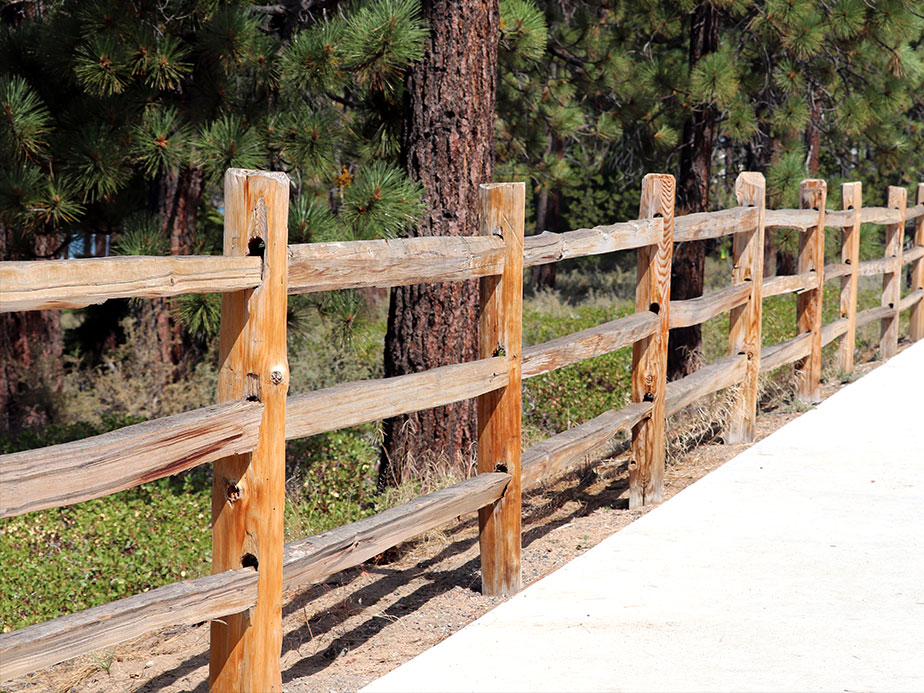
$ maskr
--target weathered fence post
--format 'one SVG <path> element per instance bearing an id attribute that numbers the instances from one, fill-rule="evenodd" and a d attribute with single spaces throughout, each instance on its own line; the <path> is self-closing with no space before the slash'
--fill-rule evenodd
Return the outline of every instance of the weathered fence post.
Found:
<path id="1" fill-rule="evenodd" d="M 757 228 L 748 232 L 740 231 L 733 235 L 733 284 L 749 283 L 752 291 L 746 304 L 730 310 L 729 354 L 745 354 L 747 358 L 747 371 L 731 415 L 725 437 L 729 444 L 751 442 L 754 437 L 757 412 L 758 384 L 760 369 L 762 310 L 763 257 L 765 225 L 766 189 L 764 176 L 760 173 L 744 172 L 737 177 L 735 188 L 738 205 L 756 207 L 759 211 Z"/>
<path id="2" fill-rule="evenodd" d="M 924 340 L 924 298 L 912 306 L 910 314 L 910 337 L 912 341 Z M 914 261 L 912 266 L 911 283 L 911 291 L 920 290 L 924 291 L 924 256 Z M 924 215 L 916 217 L 915 224 L 914 247 L 924 247 Z M 924 203 L 924 183 L 918 183 L 916 201 L 919 205 Z"/>
<path id="3" fill-rule="evenodd" d="M 632 428 L 632 458 L 629 464 L 629 508 L 662 501 L 665 449 L 665 401 L 669 314 L 670 281 L 673 245 L 675 178 L 667 174 L 648 174 L 643 178 L 639 218 L 662 217 L 663 231 L 658 244 L 639 248 L 636 299 L 636 312 L 653 311 L 660 317 L 656 333 L 633 343 L 632 386 L 631 390 L 632 402 L 652 402 L 651 414 Z"/>
<path id="4" fill-rule="evenodd" d="M 480 185 L 481 235 L 497 235 L 504 239 L 505 261 L 502 275 L 483 277 L 480 283 L 480 311 L 479 358 L 488 358 L 504 355 L 507 361 L 508 382 L 505 387 L 478 397 L 478 473 L 504 471 L 512 476 L 502 498 L 479 510 L 480 545 L 482 565 L 482 592 L 487 596 L 512 594 L 521 588 L 520 552 L 521 548 L 521 415 L 522 299 L 523 243 L 525 212 L 525 182 Z"/>
<path id="5" fill-rule="evenodd" d="M 840 341 L 838 355 L 839 369 L 845 373 L 853 371 L 855 346 L 857 302 L 858 298 L 860 222 L 862 205 L 862 185 L 859 181 L 841 184 L 843 210 L 855 210 L 854 223 L 843 228 L 841 257 L 843 263 L 850 265 L 850 274 L 841 277 L 840 308 L 840 317 L 848 320 L 847 330 Z"/>
<path id="6" fill-rule="evenodd" d="M 225 175 L 224 253 L 233 256 L 259 255 L 263 256 L 263 283 L 255 289 L 223 294 L 220 346 L 219 401 L 251 399 L 264 404 L 259 440 L 253 453 L 229 457 L 215 463 L 212 497 L 213 547 L 212 572 L 216 573 L 251 565 L 259 574 L 257 603 L 253 609 L 211 622 L 210 681 L 212 691 L 281 691 L 280 661 L 282 638 L 281 606 L 285 456 L 285 409 L 289 376 L 286 347 L 288 178 L 285 174 L 231 169 Z"/>
<path id="7" fill-rule="evenodd" d="M 902 260 L 902 248 L 904 237 L 905 215 L 907 199 L 906 188 L 897 186 L 889 186 L 887 207 L 899 210 L 900 218 L 898 223 L 885 225 L 885 259 L 894 258 L 891 272 L 887 266 L 883 276 L 883 285 L 881 305 L 894 310 L 890 316 L 882 319 L 881 326 L 880 354 L 884 360 L 897 354 L 902 277 L 903 273 Z"/>
<path id="8" fill-rule="evenodd" d="M 822 310 L 824 287 L 824 235 L 826 192 L 826 181 L 818 179 L 802 180 L 800 187 L 800 208 L 816 210 L 818 215 L 816 224 L 799 234 L 798 273 L 813 272 L 817 275 L 817 287 L 797 295 L 797 321 L 799 334 L 811 333 L 811 350 L 808 356 L 796 363 L 797 397 L 804 402 L 814 403 L 820 400 Z"/>

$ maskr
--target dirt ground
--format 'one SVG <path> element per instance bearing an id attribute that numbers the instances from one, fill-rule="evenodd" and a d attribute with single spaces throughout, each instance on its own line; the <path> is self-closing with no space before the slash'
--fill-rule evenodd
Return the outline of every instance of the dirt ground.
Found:
<path id="1" fill-rule="evenodd" d="M 476 520 L 473 515 L 388 553 L 381 562 L 342 572 L 302 592 L 287 595 L 284 603 L 283 682 L 285 691 L 336 693 L 358 689 L 434 645 L 497 605 L 502 599 L 481 596 Z M 623 453 L 568 474 L 542 488 L 524 495 L 522 569 L 524 586 L 552 572 L 641 516 L 650 508 L 629 510 L 626 457 Z M 0 686 L 3 691 L 70 691 L 90 693 L 117 691 L 207 691 L 209 624 L 161 631 L 88 656 L 80 657 Z M 710 442 L 686 451 L 674 452 L 665 475 L 665 498 L 669 498 L 744 450 L 747 446 Z M 801 413 L 798 409 L 779 407 L 758 416 L 757 439 L 764 437 Z M 866 373 L 881 361 L 857 365 L 857 376 Z M 833 381 L 824 387 L 825 398 L 842 386 Z"/>

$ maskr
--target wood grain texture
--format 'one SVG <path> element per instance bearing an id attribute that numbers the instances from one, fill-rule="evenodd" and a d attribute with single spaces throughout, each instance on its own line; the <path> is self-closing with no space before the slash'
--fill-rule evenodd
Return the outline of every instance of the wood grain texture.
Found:
<path id="1" fill-rule="evenodd" d="M 800 293 L 818 288 L 818 277 L 817 273 L 812 271 L 791 275 L 771 276 L 762 280 L 762 294 L 763 298 L 788 293 L 796 292 Z"/>
<path id="2" fill-rule="evenodd" d="M 849 373 L 853 370 L 854 361 L 859 271 L 859 250 L 861 223 L 859 211 L 862 207 L 862 184 L 858 182 L 843 183 L 841 189 L 842 205 L 851 218 L 851 224 L 843 226 L 841 257 L 843 266 L 849 267 L 849 271 L 842 275 L 839 301 L 841 318 L 847 320 L 847 327 L 838 348 L 838 364 L 842 372 Z"/>
<path id="3" fill-rule="evenodd" d="M 766 210 L 766 227 L 771 228 L 791 228 L 805 230 L 812 228 L 817 224 L 817 215 L 813 214 L 813 210 L 803 208 L 798 210 L 794 209 Z"/>
<path id="4" fill-rule="evenodd" d="M 389 378 L 353 382 L 289 397 L 286 414 L 286 439 L 296 439 L 410 412 L 422 410 L 472 398 L 503 387 L 510 381 L 505 357 L 496 357 L 472 362 L 440 367 L 417 373 Z"/>
<path id="5" fill-rule="evenodd" d="M 667 384 L 667 394 L 665 404 L 665 411 L 667 416 L 671 416 L 702 398 L 712 393 L 741 383 L 747 375 L 747 358 L 743 355 L 737 354 L 719 359 L 703 367 L 694 373 L 679 380 L 673 381 Z"/>
<path id="6" fill-rule="evenodd" d="M 653 405 L 649 401 L 629 405 L 619 410 L 608 411 L 580 425 L 550 437 L 538 443 L 523 453 L 522 478 L 523 487 L 527 488 L 546 480 L 551 480 L 572 466 L 582 461 L 586 456 L 603 447 L 620 432 L 629 430 L 649 414 Z"/>
<path id="7" fill-rule="evenodd" d="M 918 197 L 916 206 L 907 208 L 905 217 L 906 221 L 917 220 L 924 218 L 924 202 Z M 922 195 L 921 190 L 922 183 L 918 183 L 918 196 Z"/>
<path id="8" fill-rule="evenodd" d="M 902 266 L 910 264 L 924 258 L 924 246 L 915 245 L 910 249 L 906 251 L 903 251 L 902 260 Z M 914 286 L 914 282 L 912 280 L 912 286 Z"/>
<path id="9" fill-rule="evenodd" d="M 455 519 L 459 516 L 489 506 L 502 497 L 512 476 L 505 473 L 486 473 L 391 508 L 381 513 L 341 527 L 287 544 L 284 553 L 284 589 L 290 590 L 318 582 L 335 573 L 358 565 L 398 544 Z"/>
<path id="10" fill-rule="evenodd" d="M 746 207 L 737 207 L 714 212 L 706 212 L 690 214 L 676 217 L 673 237 L 675 242 L 682 242 L 721 237 L 756 228 L 758 221 L 758 214 L 755 209 Z"/>
<path id="11" fill-rule="evenodd" d="M 107 495 L 180 472 L 227 455 L 248 452 L 256 446 L 263 407 L 260 403 L 233 401 L 198 410 L 128 426 L 105 434 L 54 446 L 0 456 L 0 517 L 8 517 L 46 508 L 64 506 Z"/>
<path id="12" fill-rule="evenodd" d="M 904 219 L 903 209 L 901 212 L 889 202 L 887 207 L 864 207 L 861 211 L 861 222 L 884 225 L 892 225 L 902 223 Z M 890 186 L 890 189 L 897 186 Z"/>
<path id="13" fill-rule="evenodd" d="M 894 256 L 886 256 L 886 257 L 860 262 L 858 265 L 858 276 L 873 276 L 885 274 L 894 274 L 900 266 L 900 259 Z"/>
<path id="14" fill-rule="evenodd" d="M 762 351 L 762 359 L 761 368 L 762 372 L 771 371 L 781 366 L 804 358 L 811 352 L 812 344 L 812 334 L 804 333 L 783 342 L 770 346 L 763 346 Z"/>
<path id="15" fill-rule="evenodd" d="M 924 291 L 924 183 L 918 183 L 916 197 L 917 205 L 913 208 L 914 214 L 914 232 L 912 249 L 907 255 L 915 254 L 911 271 L 911 288 L 913 292 Z M 924 338 L 924 303 L 918 301 L 913 304 L 909 318 L 909 336 L 912 341 L 918 341 Z"/>
<path id="16" fill-rule="evenodd" d="M 831 263 L 824 266 L 824 277 L 826 282 L 837 278 L 841 278 L 852 274 L 854 265 L 847 263 Z"/>
<path id="17" fill-rule="evenodd" d="M 121 257 L 0 263 L 0 313 L 29 310 L 79 308 L 101 303 L 113 298 L 153 298 L 195 293 L 236 291 L 255 286 L 260 282 L 260 258 L 207 256 L 171 256 L 167 257 Z"/>
<path id="18" fill-rule="evenodd" d="M 503 270 L 504 248 L 502 240 L 496 237 L 463 237 L 441 236 L 290 245 L 288 249 L 289 294 L 293 294 L 363 287 L 388 287 L 430 282 L 460 281 L 499 273 Z"/>
<path id="19" fill-rule="evenodd" d="M 212 692 L 249 691 L 281 691 L 282 595 L 283 516 L 285 500 L 285 441 L 286 399 L 289 379 L 286 338 L 287 294 L 287 224 L 289 184 L 286 174 L 230 169 L 225 176 L 225 254 L 234 257 L 262 254 L 262 283 L 255 289 L 223 295 L 220 343 L 218 401 L 252 398 L 264 403 L 259 440 L 252 453 L 223 458 L 214 464 L 212 499 L 213 544 L 212 571 L 218 573 L 251 565 L 259 572 L 257 604 L 245 613 L 232 613 L 211 624 L 210 683 Z"/>
<path id="20" fill-rule="evenodd" d="M 665 448 L 664 417 L 668 337 L 670 321 L 670 282 L 673 245 L 675 181 L 673 176 L 665 174 L 649 174 L 643 177 L 639 217 L 652 218 L 659 216 L 663 219 L 663 230 L 658 244 L 639 248 L 636 296 L 636 312 L 652 311 L 659 315 L 659 323 L 657 332 L 634 343 L 632 373 L 631 403 L 652 402 L 651 414 L 632 428 L 632 458 L 629 463 L 630 509 L 662 501 Z"/>
<path id="21" fill-rule="evenodd" d="M 732 444 L 752 442 L 755 434 L 758 399 L 758 386 L 761 348 L 764 228 L 766 197 L 766 185 L 762 173 L 744 172 L 737 177 L 735 189 L 738 204 L 755 208 L 760 212 L 757 228 L 752 231 L 735 234 L 733 241 L 733 287 L 743 287 L 748 289 L 746 304 L 731 309 L 729 321 L 729 356 L 742 355 L 747 359 L 746 372 L 729 416 L 725 436 L 726 442 Z"/>
<path id="22" fill-rule="evenodd" d="M 745 303 L 749 300 L 751 293 L 751 285 L 743 283 L 712 292 L 697 298 L 671 302 L 670 329 L 700 324 L 710 319 Z"/>
<path id="23" fill-rule="evenodd" d="M 639 339 L 653 334 L 659 323 L 659 317 L 650 311 L 646 311 L 621 318 L 577 332 L 555 340 L 529 347 L 524 350 L 522 373 L 523 378 L 533 377 L 574 363 L 611 352 L 619 348 L 630 345 Z"/>
<path id="24" fill-rule="evenodd" d="M 246 568 L 171 584 L 100 606 L 0 635 L 0 680 L 11 679 L 99 649 L 111 646 L 167 626 L 190 625 L 220 617 L 224 614 L 248 609 L 256 603 L 258 574 L 252 569 Z"/>
<path id="25" fill-rule="evenodd" d="M 572 258 L 596 255 L 636 248 L 651 244 L 661 234 L 662 224 L 661 219 L 643 219 L 624 222 L 587 229 L 579 229 L 562 233 L 545 232 L 524 238 L 524 251 L 523 266 L 527 267 L 550 263 Z"/>
<path id="26" fill-rule="evenodd" d="M 856 317 L 856 326 L 858 327 L 886 318 L 894 313 L 894 309 L 887 306 L 878 306 L 872 308 L 866 309 L 862 311 L 858 311 Z"/>
<path id="27" fill-rule="evenodd" d="M 822 307 L 824 288 L 824 277 L 823 272 L 826 193 L 826 184 L 824 180 L 810 179 L 802 181 L 800 188 L 800 205 L 802 209 L 815 214 L 815 222 L 799 234 L 799 248 L 797 265 L 799 273 L 814 271 L 818 274 L 816 287 L 797 295 L 797 324 L 799 333 L 811 334 L 811 352 L 796 364 L 797 397 L 804 402 L 813 403 L 820 401 Z"/>
<path id="28" fill-rule="evenodd" d="M 482 278 L 480 288 L 479 355 L 482 359 L 502 354 L 506 359 L 508 379 L 506 386 L 479 396 L 477 403 L 478 427 L 478 473 L 505 472 L 511 476 L 503 496 L 494 503 L 479 510 L 479 536 L 482 570 L 482 591 L 485 596 L 509 595 L 519 591 L 521 584 L 521 414 L 523 252 L 525 212 L 525 183 L 500 183 L 479 186 L 482 236 L 501 236 L 506 244 L 503 275 Z"/>
<path id="29" fill-rule="evenodd" d="M 846 207 L 842 210 L 828 210 L 826 213 L 826 226 L 836 228 L 851 227 L 856 224 L 858 215 L 856 211 L 859 207 Z M 847 183 L 841 185 L 850 185 L 854 185 L 854 183 Z"/>
<path id="30" fill-rule="evenodd" d="M 846 333 L 849 325 L 847 318 L 841 318 L 833 322 L 823 326 L 822 331 L 822 345 L 823 347 Z"/>
<path id="31" fill-rule="evenodd" d="M 882 358 L 887 359 L 895 355 L 898 350 L 899 318 L 899 309 L 902 287 L 902 252 L 904 240 L 905 218 L 905 211 L 907 204 L 907 190 L 902 186 L 888 186 L 887 206 L 893 214 L 894 223 L 888 223 L 885 227 L 885 246 L 884 259 L 893 263 L 883 274 L 881 305 L 893 309 L 892 313 L 881 320 L 880 354 Z"/>
<path id="32" fill-rule="evenodd" d="M 924 289 L 915 289 L 905 296 L 900 302 L 899 311 L 902 312 L 911 308 L 920 308 L 922 297 L 924 297 Z"/>

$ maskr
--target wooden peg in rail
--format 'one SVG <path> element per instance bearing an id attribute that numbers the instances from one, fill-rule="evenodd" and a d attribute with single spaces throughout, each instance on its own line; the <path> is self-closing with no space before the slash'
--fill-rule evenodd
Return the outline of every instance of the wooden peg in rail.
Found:
<path id="1" fill-rule="evenodd" d="M 850 265 L 850 274 L 841 277 L 840 306 L 840 317 L 848 319 L 847 329 L 840 342 L 838 350 L 838 359 L 839 367 L 845 374 L 853 371 L 854 361 L 859 270 L 859 249 L 862 201 L 862 183 L 858 182 L 842 183 L 842 205 L 845 210 L 854 210 L 854 220 L 850 225 L 843 227 L 841 259 L 843 263 Z"/>
<path id="2" fill-rule="evenodd" d="M 636 312 L 650 311 L 656 313 L 659 319 L 657 331 L 633 344 L 632 389 L 632 403 L 652 402 L 651 415 L 634 426 L 632 432 L 632 459 L 629 466 L 630 489 L 629 503 L 631 508 L 662 501 L 665 451 L 665 400 L 668 340 L 670 315 L 670 284 L 673 242 L 675 187 L 675 178 L 667 174 L 648 174 L 643 178 L 639 218 L 663 217 L 662 232 L 657 244 L 639 248 L 636 295 Z"/>
<path id="3" fill-rule="evenodd" d="M 479 510 L 479 523 L 483 594 L 487 596 L 512 594 L 521 588 L 520 554 L 521 550 L 521 433 L 522 287 L 523 245 L 525 214 L 525 183 L 499 183 L 480 186 L 479 195 L 481 206 L 481 235 L 501 235 L 505 245 L 503 274 L 484 277 L 480 281 L 479 359 L 491 358 L 502 354 L 507 358 L 508 378 L 506 386 L 478 397 L 478 473 L 505 471 L 511 478 L 502 498 Z"/>
<path id="4" fill-rule="evenodd" d="M 758 382 L 760 367 L 762 308 L 763 262 L 766 187 L 764 177 L 761 173 L 743 172 L 738 176 L 735 186 L 737 201 L 740 206 L 758 208 L 758 218 L 756 227 L 739 231 L 733 236 L 733 284 L 747 283 L 751 286 L 750 296 L 745 304 L 731 309 L 729 326 L 729 355 L 744 353 L 747 358 L 745 378 L 741 385 L 737 400 L 730 414 L 725 439 L 730 444 L 750 442 L 754 439 L 757 410 Z"/>
<path id="5" fill-rule="evenodd" d="M 818 179 L 802 180 L 800 187 L 800 208 L 817 212 L 816 223 L 799 234 L 798 273 L 813 272 L 817 275 L 816 287 L 797 294 L 797 318 L 799 334 L 807 333 L 811 334 L 809 355 L 796 363 L 797 397 L 803 402 L 814 403 L 820 400 L 822 318 L 822 304 L 824 289 L 824 238 L 826 191 L 826 181 Z"/>
<path id="6" fill-rule="evenodd" d="M 258 570 L 257 604 L 247 612 L 229 615 L 211 622 L 210 691 L 281 691 L 283 511 L 285 499 L 285 421 L 288 374 L 286 343 L 288 178 L 285 174 L 231 169 L 225 175 L 225 256 L 261 255 L 263 282 L 255 289 L 223 294 L 220 341 L 219 401 L 253 398 L 264 404 L 258 441 L 253 452 L 228 457 L 215 462 L 212 498 L 213 544 L 212 573 L 248 567 Z"/>
<path id="7" fill-rule="evenodd" d="M 885 225 L 885 245 L 884 258 L 895 260 L 894 264 L 883 273 L 883 285 L 881 304 L 883 308 L 888 308 L 893 312 L 881 320 L 880 354 L 884 360 L 897 354 L 899 326 L 899 311 L 903 270 L 901 262 L 907 200 L 907 190 L 903 187 L 889 185 L 887 207 L 898 210 L 900 215 L 898 223 Z"/>

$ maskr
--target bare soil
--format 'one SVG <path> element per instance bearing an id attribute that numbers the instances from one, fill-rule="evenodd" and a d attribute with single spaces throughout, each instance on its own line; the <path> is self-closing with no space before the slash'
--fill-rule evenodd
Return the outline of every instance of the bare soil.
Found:
<path id="1" fill-rule="evenodd" d="M 317 691 L 327 693 L 356 690 L 421 653 L 493 608 L 504 599 L 481 596 L 476 520 L 468 518 L 386 553 L 379 562 L 342 572 L 302 592 L 285 595 L 282 665 L 285 692 Z M 564 476 L 524 497 L 522 570 L 524 586 L 542 578 L 641 516 L 651 508 L 629 510 L 626 460 L 625 455 L 612 457 Z M 207 691 L 209 624 L 156 632 L 122 645 L 72 660 L 3 685 L 3 691 L 70 691 L 92 693 L 115 691 Z M 665 498 L 669 498 L 749 447 L 712 441 L 672 455 L 665 477 Z M 760 414 L 757 421 L 758 441 L 802 413 L 799 408 L 780 406 Z M 882 361 L 857 365 L 856 375 L 863 375 Z M 841 387 L 837 381 L 824 385 L 825 398 Z"/>

